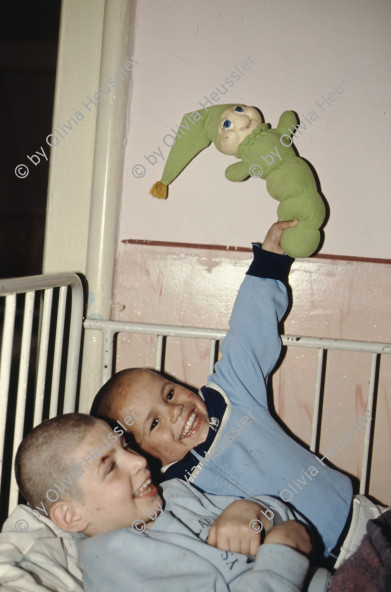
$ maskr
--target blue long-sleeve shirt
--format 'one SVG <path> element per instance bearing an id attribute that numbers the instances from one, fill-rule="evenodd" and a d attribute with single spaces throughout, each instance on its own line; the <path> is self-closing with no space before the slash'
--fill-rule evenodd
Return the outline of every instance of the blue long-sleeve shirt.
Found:
<path id="1" fill-rule="evenodd" d="M 210 428 L 207 440 L 188 453 L 182 460 L 163 469 L 165 479 L 176 477 L 184 479 L 206 492 L 221 495 L 227 494 L 247 498 L 261 493 L 277 497 L 289 503 L 315 526 L 323 542 L 325 558 L 334 549 L 348 517 L 352 499 L 352 485 L 349 478 L 326 465 L 322 460 L 294 441 L 274 419 L 268 409 L 267 390 L 268 379 L 281 353 L 281 343 L 278 326 L 288 307 L 287 279 L 292 258 L 264 251 L 256 244 L 254 248 L 254 259 L 240 288 L 233 309 L 227 335 L 221 345 L 222 358 L 216 365 L 207 385 L 200 389 L 208 409 Z"/>
<path id="2" fill-rule="evenodd" d="M 221 550 L 207 543 L 210 527 L 223 510 L 234 501 L 237 497 L 206 495 L 194 487 L 175 478 L 163 484 L 164 510 L 155 520 L 150 529 L 139 533 L 131 527 L 108 532 L 78 541 L 79 556 L 83 569 L 83 584 L 86 592 L 178 592 L 326 592 L 330 574 L 324 569 L 313 569 L 308 558 L 289 547 L 279 544 L 264 544 L 259 547 L 256 557 Z M 274 525 L 297 517 L 282 501 L 258 495 L 254 500 L 273 511 L 267 515 Z"/>

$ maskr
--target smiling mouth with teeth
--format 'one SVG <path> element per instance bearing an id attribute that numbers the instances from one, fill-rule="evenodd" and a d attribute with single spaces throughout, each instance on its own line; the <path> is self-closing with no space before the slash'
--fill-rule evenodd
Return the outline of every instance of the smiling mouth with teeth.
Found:
<path id="1" fill-rule="evenodd" d="M 198 430 L 201 425 L 202 419 L 195 410 L 193 410 L 184 425 L 181 435 L 180 439 L 188 438 L 194 435 Z"/>
<path id="2" fill-rule="evenodd" d="M 152 482 L 152 478 L 148 478 L 143 484 L 143 485 L 136 490 L 133 495 L 133 497 L 137 497 L 137 498 L 141 497 L 152 496 L 156 495 L 157 491 L 156 487 L 155 486 Z"/>

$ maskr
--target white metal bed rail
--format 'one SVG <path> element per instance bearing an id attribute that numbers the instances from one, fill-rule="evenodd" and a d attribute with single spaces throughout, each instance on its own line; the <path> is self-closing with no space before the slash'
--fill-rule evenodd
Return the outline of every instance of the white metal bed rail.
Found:
<path id="1" fill-rule="evenodd" d="M 23 437 L 25 431 L 29 431 L 47 417 L 76 410 L 76 399 L 79 370 L 84 298 L 82 282 L 77 274 L 52 274 L 0 280 L 0 322 L 1 330 L 0 385 L 0 493 L 2 519 L 7 515 L 7 510 L 17 504 L 18 492 L 13 473 L 13 468 L 17 447 Z"/>
<path id="2" fill-rule="evenodd" d="M 360 483 L 360 493 L 367 494 L 369 487 L 370 448 L 374 429 L 373 421 L 377 379 L 380 357 L 391 353 L 391 344 L 353 340 L 320 338 L 300 336 L 282 335 L 283 346 L 292 347 L 310 348 L 318 350 L 311 433 L 310 450 L 317 453 L 321 424 L 321 409 L 322 387 L 326 361 L 326 352 L 332 350 L 340 350 L 352 352 L 363 352 L 371 355 L 371 362 L 368 393 L 367 409 L 370 419 L 365 428 Z M 227 331 L 201 328 L 117 321 L 109 321 L 87 318 L 84 322 L 85 330 L 99 330 L 103 334 L 101 383 L 103 384 L 111 377 L 113 369 L 113 355 L 116 335 L 120 333 L 128 333 L 142 335 L 156 336 L 156 353 L 155 370 L 160 371 L 164 370 L 163 351 L 164 340 L 168 337 L 178 337 L 210 340 L 208 373 L 212 373 L 217 356 L 219 342 L 225 337 Z"/>

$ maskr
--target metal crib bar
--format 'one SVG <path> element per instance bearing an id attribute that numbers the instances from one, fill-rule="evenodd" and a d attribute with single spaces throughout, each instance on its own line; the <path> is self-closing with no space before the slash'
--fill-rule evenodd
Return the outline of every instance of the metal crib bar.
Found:
<path id="1" fill-rule="evenodd" d="M 379 354 L 372 353 L 371 359 L 371 364 L 369 385 L 367 409 L 370 420 L 367 422 L 364 434 L 363 454 L 360 481 L 360 485 L 359 494 L 367 494 L 369 487 L 369 476 L 368 472 L 369 466 L 369 452 L 371 441 L 372 422 L 373 418 L 377 372 L 378 360 Z"/>
<path id="2" fill-rule="evenodd" d="M 362 352 L 384 354 L 391 354 L 391 344 L 387 343 L 369 342 L 354 340 L 338 339 L 318 338 L 302 336 L 285 335 L 281 336 L 283 345 L 292 346 L 314 348 L 320 348 L 330 350 L 345 350 L 355 352 Z"/>
<path id="3" fill-rule="evenodd" d="M 209 362 L 208 373 L 209 375 L 213 373 L 214 369 L 217 348 L 218 342 L 217 340 L 210 340 L 209 358 Z"/>
<path id="4" fill-rule="evenodd" d="M 190 327 L 184 327 L 172 325 L 163 325 L 144 323 L 138 323 L 119 321 L 108 321 L 91 318 L 87 318 L 84 322 L 85 329 L 98 330 L 104 332 L 109 327 L 115 333 L 128 333 L 146 335 L 155 335 L 182 337 L 188 337 L 204 339 L 212 339 L 221 340 L 226 334 L 225 330 L 210 329 Z"/>
<path id="5" fill-rule="evenodd" d="M 12 462 L 13 467 L 16 454 L 17 446 L 23 437 L 23 432 L 25 413 L 27 395 L 28 377 L 30 357 L 32 328 L 34 311 L 35 292 L 27 292 L 25 298 L 21 351 L 19 369 L 16 410 Z M 9 504 L 16 505 L 18 498 L 18 489 L 15 480 L 11 479 Z"/>
<path id="6" fill-rule="evenodd" d="M 67 287 L 60 287 L 59 296 L 59 301 L 57 315 L 54 356 L 53 363 L 53 369 L 50 404 L 49 417 L 53 417 L 57 415 L 59 392 L 59 388 L 61 372 L 61 367 L 64 331 L 64 325 L 66 305 Z"/>
<path id="7" fill-rule="evenodd" d="M 84 322 L 85 329 L 105 331 L 108 326 L 115 333 L 129 333 L 147 335 L 158 335 L 182 337 L 188 337 L 204 339 L 214 339 L 220 341 L 225 337 L 227 331 L 225 330 L 157 324 L 128 322 L 122 321 L 110 321 L 91 318 L 87 318 Z M 391 343 L 368 342 L 353 340 L 320 338 L 303 336 L 287 335 L 281 335 L 283 346 L 305 347 L 309 348 L 333 350 L 344 350 L 362 352 L 385 354 L 391 354 Z"/>
<path id="8" fill-rule="evenodd" d="M 6 296 L 5 303 L 4 323 L 2 335 L 2 345 L 0 363 L 1 370 L 0 375 L 0 462 L 2 462 L 4 451 L 4 444 L 8 399 L 8 394 L 10 379 L 14 330 L 16 310 L 16 294 Z M 0 476 L 1 474 L 1 464 L 0 466 Z"/>
<path id="9" fill-rule="evenodd" d="M 324 369 L 325 349 L 319 349 L 318 351 L 317 368 L 315 386 L 314 401 L 312 423 L 310 450 L 313 452 L 317 452 L 319 430 L 320 410 L 321 412 L 320 403 L 322 385 L 323 367 Z"/>
<path id="10" fill-rule="evenodd" d="M 47 369 L 47 359 L 49 343 L 50 329 L 50 322 L 53 298 L 53 289 L 51 288 L 44 292 L 43 303 L 43 309 L 40 330 L 38 347 L 39 351 L 38 358 L 37 379 L 36 383 L 33 428 L 42 421 L 45 384 L 46 373 Z"/>
<path id="11" fill-rule="evenodd" d="M 156 351 L 155 370 L 159 372 L 163 370 L 164 366 L 163 354 L 164 336 L 162 335 L 157 335 Z"/>
<path id="12" fill-rule="evenodd" d="M 79 375 L 81 339 L 82 335 L 82 324 L 84 308 L 84 296 L 82 283 L 78 276 L 74 276 L 74 282 L 70 284 L 72 301 L 71 304 L 71 315 L 69 329 L 69 337 L 67 359 L 67 365 L 65 382 L 64 403 L 64 413 L 72 412 L 76 410 L 76 403 L 77 387 Z"/>
<path id="13" fill-rule="evenodd" d="M 102 386 L 110 378 L 112 374 L 113 360 L 113 353 L 114 337 L 115 333 L 110 329 L 106 329 L 108 330 L 103 331 L 103 341 L 102 364 Z"/>

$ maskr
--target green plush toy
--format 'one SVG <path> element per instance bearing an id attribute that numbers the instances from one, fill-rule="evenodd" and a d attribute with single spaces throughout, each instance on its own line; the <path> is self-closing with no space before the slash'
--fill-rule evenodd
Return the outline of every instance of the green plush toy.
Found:
<path id="1" fill-rule="evenodd" d="M 230 181 L 243 181 L 250 176 L 265 179 L 268 192 L 274 198 L 280 202 L 277 211 L 279 221 L 299 219 L 297 226 L 284 231 L 281 241 L 281 246 L 287 254 L 293 257 L 308 257 L 316 251 L 321 239 L 320 230 L 326 215 L 325 205 L 322 198 L 318 192 L 316 182 L 311 169 L 304 160 L 297 156 L 292 144 L 292 138 L 297 122 L 296 115 L 291 111 L 286 111 L 281 115 L 277 129 L 271 129 L 269 124 L 263 123 L 258 109 L 240 104 L 214 106 L 186 114 L 183 118 L 176 135 L 176 139 L 168 157 L 161 181 L 154 184 L 150 194 L 160 198 L 167 198 L 167 187 L 180 173 L 193 158 L 213 141 L 219 151 L 225 154 L 235 156 L 241 160 L 227 167 L 225 174 Z"/>

